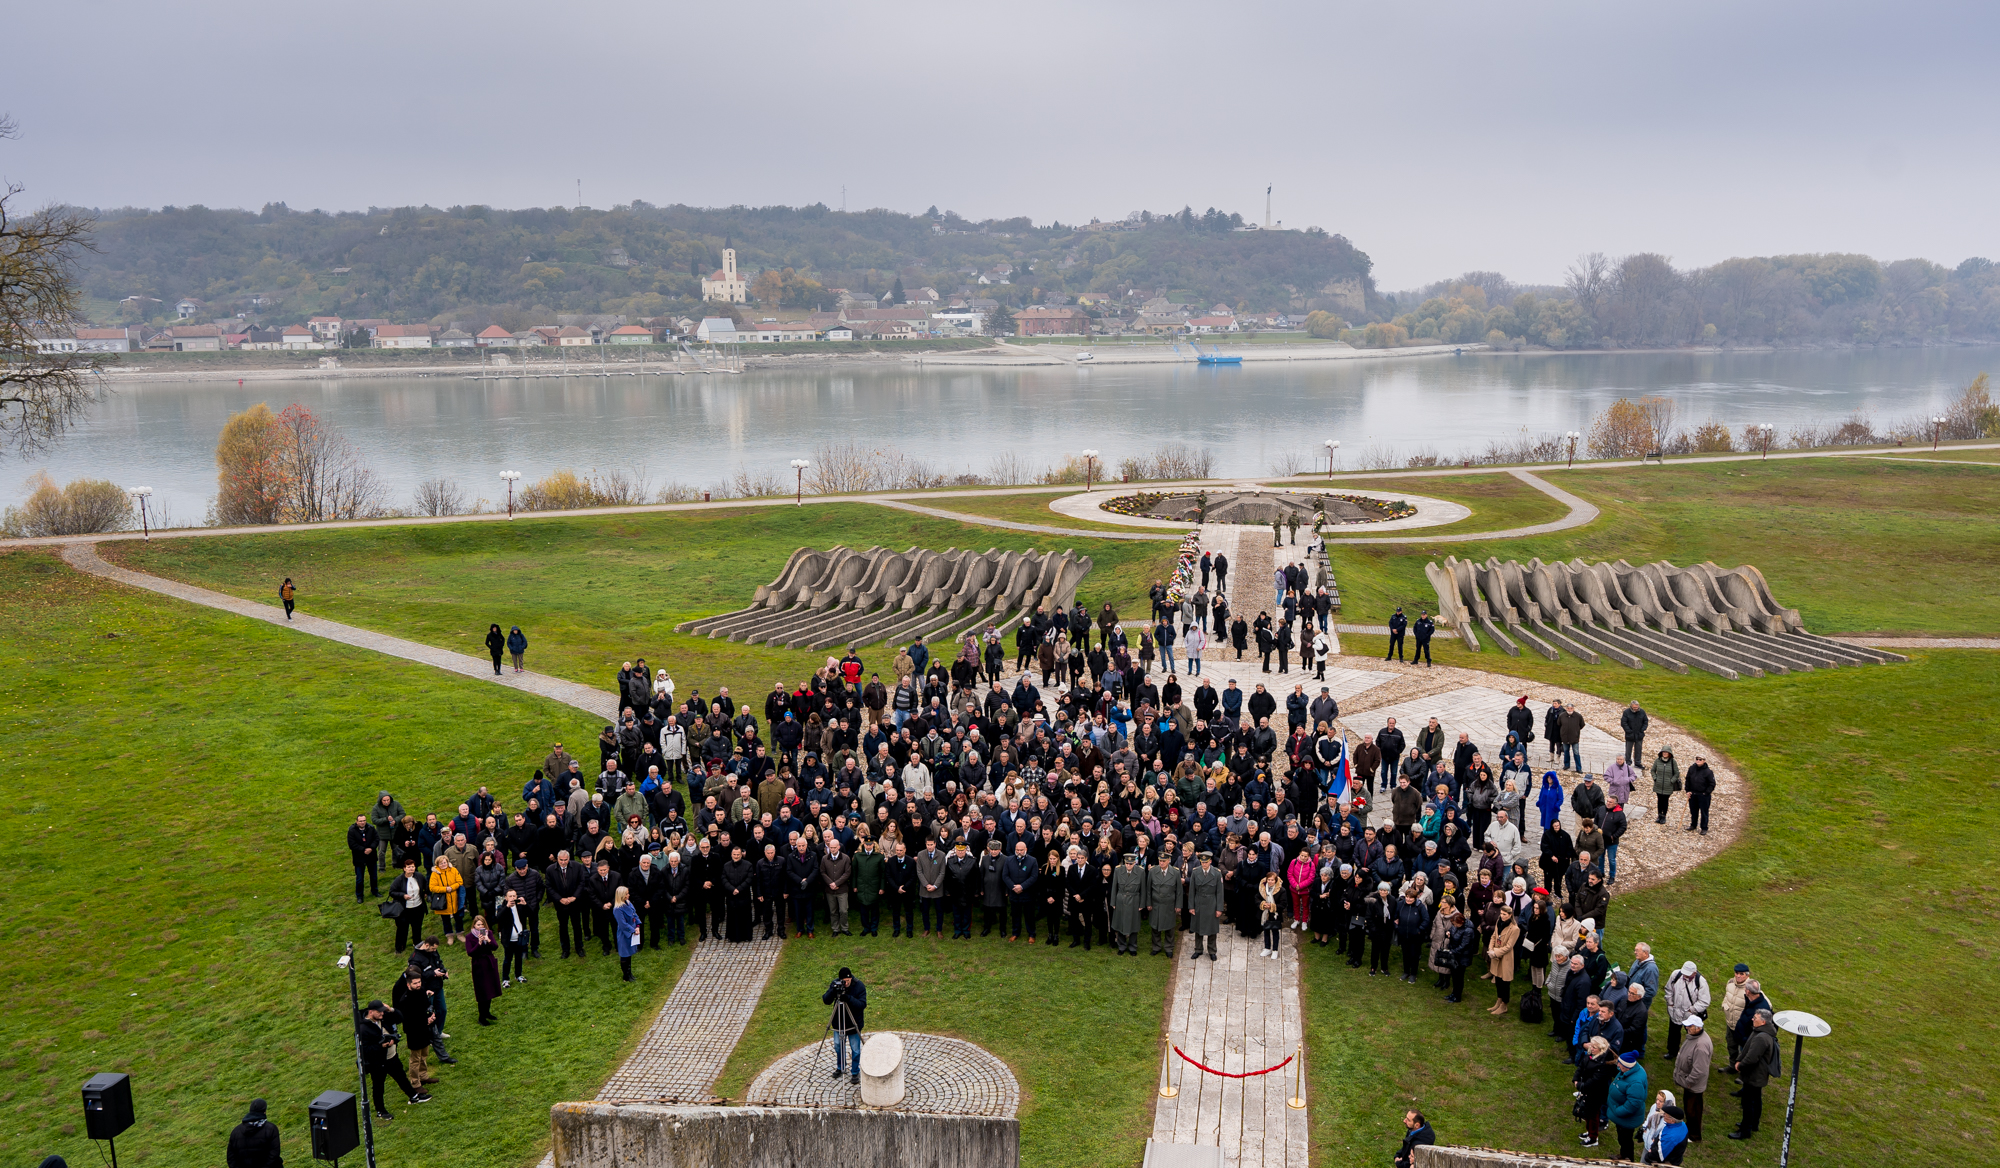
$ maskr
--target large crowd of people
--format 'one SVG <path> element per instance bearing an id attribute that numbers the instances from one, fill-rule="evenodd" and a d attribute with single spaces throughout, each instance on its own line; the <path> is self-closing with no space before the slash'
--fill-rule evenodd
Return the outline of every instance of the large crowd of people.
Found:
<path id="1" fill-rule="evenodd" d="M 357 902 L 384 892 L 397 954 L 413 954 L 389 1001 L 364 1010 L 364 1049 L 409 1050 L 408 1072 L 393 1054 L 373 1069 L 419 1100 L 434 1062 L 449 1064 L 442 945 L 465 948 L 481 1024 L 549 944 L 556 958 L 618 958 L 624 980 L 642 951 L 697 942 L 854 935 L 971 943 L 975 937 L 1132 957 L 1178 955 L 1216 960 L 1218 931 L 1233 927 L 1275 959 L 1285 930 L 1372 976 L 1431 977 L 1445 1004 L 1462 1000 L 1468 971 L 1491 985 L 1493 1014 L 1544 1008 L 1571 1064 L 1586 1146 L 1610 1123 L 1625 1154 L 1700 1141 L 1711 1055 L 1709 986 L 1691 961 L 1665 980 L 1644 943 L 1619 967 L 1607 938 L 1618 853 L 1647 723 L 1636 703 L 1623 721 L 1629 752 L 1600 776 L 1581 772 L 1576 710 L 1552 704 L 1539 722 L 1551 759 L 1538 780 L 1527 762 L 1537 716 L 1522 697 L 1493 758 L 1432 720 L 1410 740 L 1394 723 L 1351 745 L 1327 688 L 1277 695 L 1199 676 L 1189 641 L 1246 646 L 1222 574 L 1203 562 L 1199 589 L 1156 589 L 1136 636 L 1112 609 L 1039 612 L 1010 630 L 1016 677 L 1005 685 L 1006 638 L 992 626 L 935 648 L 920 637 L 875 669 L 852 648 L 796 685 L 777 684 L 759 699 L 687 691 L 639 657 L 616 673 L 620 715 L 577 753 L 557 741 L 518 792 L 480 787 L 452 809 L 415 812 L 384 790 L 348 829 Z M 1728 1068 L 1742 1081 L 1741 1137 L 1758 1130 L 1761 1088 L 1776 1068 L 1766 1000 L 1741 965 L 1724 997 Z M 1259 644 L 1311 645 L 1325 616 L 1302 572 L 1275 577 L 1276 614 L 1260 613 Z M 1713 770 L 1659 751 L 1648 767 L 1662 822 L 1685 790 L 1690 831 L 1704 831 Z M 1663 1030 L 1675 1093 L 1645 1091 L 1649 1038 Z M 1539 853 L 1525 843 L 1526 815 L 1539 817 Z"/>

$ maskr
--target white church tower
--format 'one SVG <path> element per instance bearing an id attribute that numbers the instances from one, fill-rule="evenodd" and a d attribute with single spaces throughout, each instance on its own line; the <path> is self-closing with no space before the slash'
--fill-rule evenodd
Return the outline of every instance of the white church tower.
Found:
<path id="1" fill-rule="evenodd" d="M 735 249 L 726 247 L 723 251 L 723 266 L 701 281 L 701 292 L 704 300 L 732 303 L 747 303 L 747 283 L 738 274 Z"/>

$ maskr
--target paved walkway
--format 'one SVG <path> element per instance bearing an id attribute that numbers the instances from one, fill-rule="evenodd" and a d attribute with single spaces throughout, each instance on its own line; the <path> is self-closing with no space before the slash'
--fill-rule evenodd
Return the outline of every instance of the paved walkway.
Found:
<path id="1" fill-rule="evenodd" d="M 748 1023 L 783 947 L 780 941 L 727 942 L 712 940 L 698 943 L 693 957 L 633 1056 L 611 1076 L 597 1096 L 598 1100 L 660 1102 L 694 1104 L 714 1102 L 713 1085 Z"/>
<path id="2" fill-rule="evenodd" d="M 304 634 L 338 642 L 540 695 L 576 708 L 608 721 L 616 715 L 617 697 L 585 685 L 532 672 L 516 674 L 506 665 L 502 674 L 494 675 L 490 658 L 473 657 L 301 613 L 288 620 L 281 608 L 119 567 L 101 558 L 92 543 L 65 544 L 60 553 L 64 561 L 80 571 L 213 609 L 283 627 Z"/>
<path id="3" fill-rule="evenodd" d="M 968 513 L 923 506 L 895 499 L 868 499 L 879 505 L 909 512 L 984 526 L 1078 538 L 1153 541 L 1177 541 L 1184 537 L 1185 531 L 1133 533 L 1087 530 L 1048 525 L 1031 524 Z"/>
<path id="4" fill-rule="evenodd" d="M 1297 950 L 1290 929 L 1282 933 L 1278 959 L 1263 957 L 1259 939 L 1242 937 L 1233 925 L 1224 925 L 1218 938 L 1218 961 L 1188 959 L 1193 936 L 1181 933 L 1167 1027 L 1170 1042 L 1204 1065 L 1233 1074 L 1263 1069 L 1301 1053 L 1302 1033 Z M 1228 1168 L 1308 1168 L 1307 1110 L 1287 1105 L 1296 1090 L 1305 1099 L 1300 1063 L 1267 1075 L 1238 1079 L 1207 1075 L 1168 1050 L 1165 1073 L 1179 1094 L 1157 1100 L 1152 1142 L 1219 1146 Z"/>
<path id="5" fill-rule="evenodd" d="M 1001 1059 L 977 1045 L 958 1039 L 921 1033 L 897 1032 L 904 1043 L 906 1095 L 894 1110 L 938 1114 L 1010 1118 L 1018 1114 L 1020 1090 L 1014 1075 Z M 860 1090 L 848 1077 L 832 1078 L 835 1057 L 830 1042 L 826 1041 L 785 1054 L 759 1075 L 749 1088 L 745 1104 L 821 1108 L 861 1108 Z"/>

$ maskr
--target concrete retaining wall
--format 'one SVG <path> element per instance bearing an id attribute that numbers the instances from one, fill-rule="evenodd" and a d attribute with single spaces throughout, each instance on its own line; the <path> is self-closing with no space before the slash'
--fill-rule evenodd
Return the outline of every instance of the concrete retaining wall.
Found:
<path id="1" fill-rule="evenodd" d="M 1017 1120 L 858 1109 L 841 1110 L 765 1107 L 681 1107 L 643 1104 L 625 1105 L 592 1102 L 557 1104 L 552 1111 L 555 1168 L 781 1168 L 828 1163 L 865 1164 L 872 1168 L 1019 1168 L 1019 1136 Z"/>

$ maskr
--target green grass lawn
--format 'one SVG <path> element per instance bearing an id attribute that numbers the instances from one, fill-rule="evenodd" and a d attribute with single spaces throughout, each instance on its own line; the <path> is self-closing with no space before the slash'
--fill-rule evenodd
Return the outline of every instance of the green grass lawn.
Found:
<path id="1" fill-rule="evenodd" d="M 718 1083 L 718 1093 L 741 1099 L 755 1075 L 779 1056 L 821 1038 L 829 1014 L 819 998 L 838 967 L 850 965 L 868 986 L 868 1027 L 943 1034 L 975 1042 L 1007 1062 L 1021 1086 L 1021 1161 L 1025 1168 L 1095 1168 L 1102 1165 L 1137 1165 L 1151 1127 L 1169 961 L 1163 958 L 1120 958 L 1099 947 L 1091 952 L 981 938 L 968 942 L 895 939 L 838 938 L 788 943 L 754 1016 Z"/>
<path id="2" fill-rule="evenodd" d="M 1746 563 L 1762 569 L 1780 603 L 1799 608 L 1812 632 L 1907 631 L 1990 634 L 2000 626 L 2000 526 L 2000 479 L 1989 468 L 1833 458 L 1574 471 L 1551 476 L 1551 481 L 1599 505 L 1603 515 L 1584 529 L 1488 543 L 1335 546 L 1331 560 L 1343 597 L 1343 619 L 1353 623 L 1382 623 L 1396 604 L 1436 606 L 1435 594 L 1423 574 L 1424 563 L 1455 554 L 1462 559 L 1624 559 L 1637 563 L 1664 558 L 1680 564 L 1711 560 L 1727 568 Z"/>
<path id="3" fill-rule="evenodd" d="M 1609 922 L 1612 958 L 1629 967 L 1632 942 L 1651 941 L 1665 970 L 1695 959 L 1717 988 L 1736 961 L 1749 963 L 1780 1008 L 1803 1008 L 1832 1022 L 1833 1036 L 1808 1044 L 1793 1162 L 1813 1164 L 1961 1164 L 1984 1159 L 2000 1125 L 2000 1109 L 1980 1060 L 1996 1029 L 1983 1008 L 2000 990 L 1993 963 L 2000 869 L 1991 850 L 2000 748 L 2000 659 L 1988 652 L 1918 652 L 1910 665 L 1846 669 L 1737 683 L 1654 670 L 1567 670 L 1561 681 L 1608 697 L 1637 699 L 1725 750 L 1754 787 L 1755 812 L 1743 840 L 1683 880 L 1614 901 Z M 1545 1030 L 1483 1013 L 1492 1000 L 1469 982 L 1465 1003 L 1447 1007 L 1424 979 L 1417 988 L 1347 969 L 1329 948 L 1308 953 L 1305 979 L 1314 1136 L 1321 1164 L 1371 1164 L 1394 1147 L 1404 1106 L 1421 1106 L 1444 1141 L 1556 1153 L 1576 1150 L 1567 1075 Z M 1785 1103 L 1782 1084 L 1767 1088 L 1764 1134 L 1746 1145 L 1721 1138 L 1741 1114 L 1723 1074 L 1710 1082 L 1705 1144 L 1690 1159 L 1717 1166 L 1774 1163 Z M 1537 676 L 1558 670 L 1540 660 L 1524 665 L 1489 653 L 1452 659 Z M 1647 1069 L 1656 1089 L 1665 1084 L 1663 1011 L 1656 1011 Z M 1382 644 L 1380 638 L 1355 638 L 1351 652 Z"/>
<path id="4" fill-rule="evenodd" d="M 267 1098 L 290 1160 L 307 1163 L 305 1105 L 322 1090 L 357 1088 L 346 975 L 334 967 L 344 941 L 356 942 L 363 999 L 385 995 L 396 970 L 392 925 L 352 899 L 344 826 L 387 787 L 414 813 L 451 810 L 481 784 L 513 793 L 555 736 L 585 742 L 593 731 L 584 715 L 538 698 L 109 584 L 68 570 L 48 551 L 0 553 L 0 588 L 11 616 L 0 635 L 0 700 L 9 715 L 0 737 L 21 794 L 0 812 L 9 943 L 0 948 L 0 980 L 13 998 L 3 1064 L 12 1083 L 0 1100 L 0 1158 L 30 1165 L 52 1151 L 79 1165 L 97 1159 L 82 1133 L 78 1086 L 98 1070 L 131 1074 L 137 1123 L 119 1142 L 122 1163 L 205 1168 L 220 1163 L 227 1134 L 252 1096 Z M 530 989 L 513 988 L 495 1005 L 498 1027 L 478 1028 L 464 950 L 447 951 L 455 1067 L 442 1068 L 433 1105 L 394 1105 L 398 1120 L 377 1133 L 382 1164 L 430 1162 L 521 1168 L 549 1142 L 548 1105 L 591 1095 L 629 1050 L 678 975 L 685 953 L 636 961 L 642 984 L 623 986 L 613 959 L 533 962 Z"/>
<path id="5" fill-rule="evenodd" d="M 1467 519 L 1410 534 L 1434 535 L 1503 530 L 1556 521 L 1568 514 L 1567 506 L 1508 473 L 1406 479 L 1348 480 L 1310 484 L 1307 490 L 1348 491 L 1398 497 L 1416 495 L 1459 503 L 1474 512 Z M 1367 527 L 1328 529 L 1330 535 L 1369 536 Z"/>
<path id="6" fill-rule="evenodd" d="M 1109 599 L 1124 612 L 1141 608 L 1148 585 L 1171 568 L 1172 542 L 1088 541 L 981 527 L 863 504 L 828 504 L 796 508 L 760 508 L 327 531 L 100 545 L 105 555 L 129 566 L 274 604 L 277 581 L 293 576 L 304 611 L 478 656 L 489 623 L 520 624 L 529 637 L 528 665 L 540 671 L 608 689 L 621 662 L 642 654 L 657 668 L 664 659 L 684 694 L 694 684 L 711 694 L 723 683 L 739 696 L 762 694 L 777 678 L 796 685 L 826 654 L 757 647 L 672 632 L 681 621 L 747 606 L 757 586 L 773 579 L 799 545 L 856 547 L 1075 550 L 1095 561 L 1078 594 L 1093 610 Z M 870 669 L 886 669 L 889 659 L 878 650 L 864 656 Z"/>
<path id="7" fill-rule="evenodd" d="M 1935 451 L 1925 448 L 1913 448 L 1885 451 L 1881 457 L 1917 460 L 1961 461 L 1969 463 L 1991 465 L 2000 464 L 2000 449 L 1956 449 L 1946 447 Z"/>

